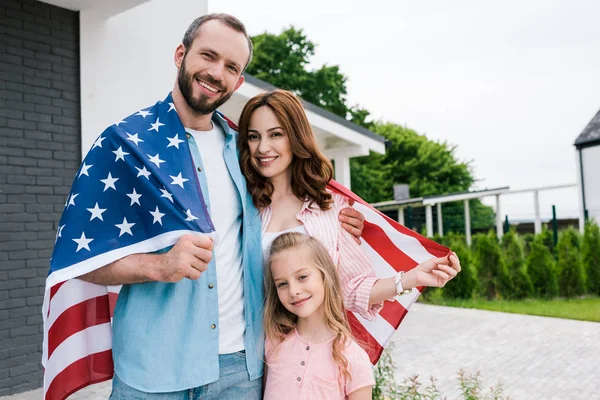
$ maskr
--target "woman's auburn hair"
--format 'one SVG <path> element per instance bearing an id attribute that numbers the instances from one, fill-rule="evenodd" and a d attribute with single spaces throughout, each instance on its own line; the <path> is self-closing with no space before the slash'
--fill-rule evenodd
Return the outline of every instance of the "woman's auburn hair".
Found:
<path id="1" fill-rule="evenodd" d="M 263 322 L 266 338 L 274 344 L 273 350 L 295 329 L 298 317 L 286 309 L 280 301 L 278 295 L 271 269 L 272 260 L 283 252 L 295 249 L 310 255 L 312 263 L 320 273 L 323 280 L 324 290 L 324 299 L 323 304 L 325 323 L 336 334 L 332 344 L 332 357 L 338 366 L 341 373 L 346 379 L 350 379 L 350 367 L 348 361 L 343 352 L 352 340 L 352 335 L 345 311 L 341 286 L 336 267 L 328 252 L 318 239 L 296 232 L 290 232 L 278 236 L 272 243 L 269 254 L 269 258 L 265 266 L 264 278 L 265 282 L 265 302 L 263 318 Z M 275 354 L 276 349 L 266 356 Z"/>
<path id="2" fill-rule="evenodd" d="M 330 193 L 326 190 L 326 186 L 333 176 L 333 168 L 331 163 L 319 150 L 316 143 L 315 137 L 307 118 L 302 104 L 292 92 L 279 89 L 257 95 L 248 101 L 242 111 L 239 122 L 239 139 L 240 163 L 241 169 L 247 181 L 247 186 L 256 207 L 260 209 L 270 205 L 274 188 L 271 182 L 259 173 L 252 160 L 249 145 L 249 125 L 252 113 L 261 107 L 269 107 L 273 112 L 288 138 L 293 156 L 292 161 L 292 189 L 297 198 L 304 200 L 308 199 L 313 204 L 324 210 L 329 209 L 333 201 Z"/>

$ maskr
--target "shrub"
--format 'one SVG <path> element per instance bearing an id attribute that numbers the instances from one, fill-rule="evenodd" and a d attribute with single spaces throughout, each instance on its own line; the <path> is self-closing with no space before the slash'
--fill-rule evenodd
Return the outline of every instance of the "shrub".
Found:
<path id="1" fill-rule="evenodd" d="M 600 229 L 597 223 L 589 220 L 585 227 L 584 235 L 582 241 L 582 249 L 581 253 L 584 270 L 587 277 L 587 283 L 588 293 L 600 295 Z"/>
<path id="2" fill-rule="evenodd" d="M 531 251 L 531 247 L 532 243 L 535 238 L 535 234 L 531 233 L 527 233 L 521 236 L 521 237 L 523 245 L 523 250 L 525 258 L 527 258 Z"/>
<path id="3" fill-rule="evenodd" d="M 572 228 L 564 230 L 560 235 L 557 247 L 559 289 L 561 296 L 568 297 L 572 297 L 581 295 L 585 293 L 585 278 L 581 260 L 581 256 L 579 250 L 579 238 L 577 232 Z"/>
<path id="4" fill-rule="evenodd" d="M 552 231 L 548 230 L 545 226 L 542 231 L 539 235 L 541 238 L 543 244 L 550 252 L 553 256 L 555 256 L 554 239 Z"/>
<path id="5" fill-rule="evenodd" d="M 502 237 L 501 247 L 503 251 L 510 282 L 511 289 L 510 293 L 506 293 L 506 297 L 516 299 L 521 299 L 529 297 L 533 294 L 533 288 L 527 272 L 524 254 L 522 245 L 515 231 L 511 230 Z"/>
<path id="6" fill-rule="evenodd" d="M 531 245 L 531 251 L 527 259 L 527 268 L 529 276 L 533 286 L 534 294 L 539 297 L 550 298 L 554 297 L 558 295 L 558 288 L 556 266 L 556 262 L 551 252 L 544 243 L 544 239 L 541 235 L 537 235 Z"/>
<path id="7" fill-rule="evenodd" d="M 456 236 L 449 238 L 448 245 L 457 255 L 460 261 L 461 267 L 461 271 L 456 277 L 446 284 L 443 290 L 443 296 L 449 298 L 455 298 L 468 299 L 472 298 L 474 293 L 477 288 L 477 273 L 474 264 L 473 257 L 463 238 Z"/>
<path id="8" fill-rule="evenodd" d="M 510 283 L 501 250 L 494 232 L 490 231 L 488 235 L 482 234 L 478 234 L 475 241 L 475 257 L 478 267 L 478 274 L 480 290 L 481 295 L 489 300 L 500 297 L 510 289 Z"/>

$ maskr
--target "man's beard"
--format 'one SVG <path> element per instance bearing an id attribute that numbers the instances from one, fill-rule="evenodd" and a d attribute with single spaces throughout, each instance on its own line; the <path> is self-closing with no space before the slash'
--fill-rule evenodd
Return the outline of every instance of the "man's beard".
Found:
<path id="1" fill-rule="evenodd" d="M 212 113 L 232 96 L 233 92 L 227 93 L 221 82 L 215 80 L 209 75 L 205 75 L 195 74 L 193 77 L 187 70 L 185 64 L 186 57 L 184 55 L 184 58 L 178 74 L 178 85 L 181 93 L 188 106 L 197 113 L 204 115 Z M 211 103 L 208 96 L 200 93 L 198 97 L 194 99 L 193 92 L 193 83 L 197 78 L 222 91 L 222 95 Z"/>

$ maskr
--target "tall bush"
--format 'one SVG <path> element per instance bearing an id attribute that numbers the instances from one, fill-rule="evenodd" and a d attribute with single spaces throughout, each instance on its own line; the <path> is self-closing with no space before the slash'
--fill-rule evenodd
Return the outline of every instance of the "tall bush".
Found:
<path id="1" fill-rule="evenodd" d="M 554 239 L 553 232 L 547 229 L 547 227 L 544 227 L 542 231 L 539 235 L 541 239 L 543 244 L 550 252 L 553 256 L 556 256 L 555 253 Z"/>
<path id="2" fill-rule="evenodd" d="M 523 245 L 523 251 L 526 259 L 529 255 L 531 251 L 531 247 L 532 243 L 535 238 L 535 234 L 531 233 L 527 233 L 521 236 L 521 237 Z"/>
<path id="3" fill-rule="evenodd" d="M 587 277 L 587 285 L 588 293 L 593 294 L 600 295 L 600 228 L 596 222 L 592 220 L 586 224 L 581 248 L 582 261 L 585 273 Z"/>
<path id="4" fill-rule="evenodd" d="M 540 235 L 536 235 L 531 245 L 531 250 L 527 260 L 527 266 L 528 274 L 532 283 L 534 294 L 539 297 L 550 298 L 554 297 L 558 295 L 558 287 L 556 267 L 556 261 L 553 255 L 544 242 L 544 238 Z"/>
<path id="5" fill-rule="evenodd" d="M 559 291 L 562 297 L 573 297 L 581 295 L 585 293 L 585 277 L 583 267 L 581 261 L 581 255 L 579 249 L 579 238 L 578 234 L 572 227 L 563 231 L 559 236 L 559 240 L 557 244 L 558 271 L 559 283 Z"/>
<path id="6" fill-rule="evenodd" d="M 510 282 L 510 291 L 506 293 L 506 297 L 516 299 L 521 299 L 529 297 L 533 294 L 533 287 L 527 271 L 523 249 L 523 247 L 515 231 L 512 229 L 502 237 L 501 247 L 503 251 Z"/>
<path id="7" fill-rule="evenodd" d="M 447 244 L 456 254 L 460 260 L 461 268 L 461 272 L 453 279 L 446 284 L 443 290 L 444 297 L 449 298 L 455 298 L 468 299 L 472 298 L 474 293 L 477 288 L 477 272 L 475 268 L 473 257 L 468 247 L 467 247 L 463 237 L 453 235 L 448 238 Z"/>
<path id="8" fill-rule="evenodd" d="M 490 300 L 501 297 L 509 291 L 510 287 L 510 283 L 503 256 L 495 234 L 491 230 L 489 234 L 477 234 L 474 241 L 475 245 L 475 257 L 477 264 L 480 292 L 482 296 Z"/>

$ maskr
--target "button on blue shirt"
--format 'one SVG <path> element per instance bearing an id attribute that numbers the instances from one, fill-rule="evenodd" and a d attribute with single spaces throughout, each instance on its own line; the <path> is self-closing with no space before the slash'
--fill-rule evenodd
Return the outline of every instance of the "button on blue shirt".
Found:
<path id="1" fill-rule="evenodd" d="M 176 283 L 153 282 L 140 284 L 123 285 L 119 295 L 113 320 L 113 356 L 116 373 L 123 382 L 136 389 L 147 392 L 170 392 L 189 389 L 208 384 L 219 379 L 219 336 L 218 285 L 214 258 L 199 279 L 194 281 L 186 279 Z M 243 213 L 242 232 L 242 257 L 245 328 L 244 337 L 248 375 L 251 380 L 261 378 L 263 370 L 264 337 L 262 328 L 263 282 L 263 263 L 261 249 L 261 222 L 258 211 L 254 206 L 239 166 L 237 143 L 238 134 L 219 113 L 214 113 L 212 121 L 222 127 L 226 135 L 223 157 L 241 199 Z M 208 201 L 206 176 L 201 172 L 204 168 L 198 147 L 202 145 L 190 137 L 188 141 L 201 189 Z M 208 284 L 215 282 L 211 289 Z"/>

